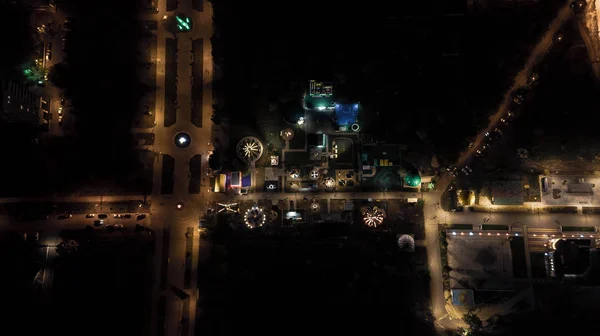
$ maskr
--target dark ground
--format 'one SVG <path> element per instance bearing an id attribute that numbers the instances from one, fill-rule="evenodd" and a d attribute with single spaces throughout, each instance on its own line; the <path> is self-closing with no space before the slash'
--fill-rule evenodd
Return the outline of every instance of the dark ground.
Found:
<path id="1" fill-rule="evenodd" d="M 229 114 L 232 123 L 246 123 L 249 105 L 254 115 L 261 115 L 274 104 L 273 117 L 295 101 L 297 105 L 309 79 L 333 80 L 337 97 L 361 102 L 367 116 L 363 126 L 366 133 L 373 133 L 382 141 L 408 143 L 410 152 L 431 148 L 442 155 L 442 159 L 453 159 L 465 139 L 486 122 L 489 111 L 497 105 L 514 75 L 522 65 L 531 44 L 554 15 L 557 1 L 548 1 L 538 6 L 489 11 L 475 15 L 444 17 L 448 13 L 465 13 L 464 2 L 449 9 L 454 2 L 406 4 L 398 8 L 382 2 L 367 6 L 348 6 L 332 0 L 315 4 L 303 2 L 284 9 L 281 2 L 241 3 L 228 0 L 214 0 L 216 30 L 214 59 L 222 67 L 224 78 L 214 83 L 221 107 L 217 113 Z M 277 16 L 269 15 L 279 11 L 295 14 Z M 421 131 L 422 140 L 417 137 L 416 131 Z M 314 26 L 309 22 L 324 22 Z"/>
<path id="2" fill-rule="evenodd" d="M 151 239 L 130 236 L 122 241 L 110 240 L 81 243 L 79 253 L 75 255 L 61 256 L 54 260 L 55 269 L 52 294 L 48 297 L 32 288 L 33 278 L 42 265 L 36 246 L 25 248 L 22 237 L 18 236 L 8 245 L 4 239 L 1 253 L 3 269 L 2 281 L 4 321 L 0 327 L 7 335 L 16 330 L 25 335 L 42 333 L 72 335 L 143 335 L 147 334 L 148 318 L 150 311 L 152 267 L 153 243 Z"/>
<path id="3" fill-rule="evenodd" d="M 141 32 L 136 21 L 131 19 L 138 10 L 133 2 L 112 1 L 90 4 L 77 1 L 65 1 L 61 7 L 74 17 L 73 29 L 67 34 L 66 66 L 62 66 L 60 71 L 51 74 L 50 78 L 57 77 L 72 104 L 72 113 L 77 115 L 78 124 L 73 138 L 41 140 L 39 146 L 33 146 L 29 141 L 36 136 L 28 135 L 15 125 L 0 125 L 4 139 L 0 146 L 7 163 L 0 168 L 0 179 L 5 187 L 2 192 L 6 195 L 33 194 L 43 194 L 59 192 L 76 192 L 83 184 L 90 188 L 101 188 L 124 192 L 142 192 L 151 190 L 148 182 L 135 177 L 143 175 L 144 163 L 132 149 L 130 129 L 142 94 L 153 89 L 140 84 L 138 71 L 140 61 L 135 42 L 140 38 Z M 31 40 L 28 16 L 17 10 L 13 13 L 2 6 L 0 11 L 4 17 L 2 21 L 5 27 L 1 34 L 11 46 L 11 51 L 2 54 L 2 77 L 20 82 L 20 64 L 32 60 Z"/>
<path id="4" fill-rule="evenodd" d="M 582 173 L 600 170 L 600 141 L 596 127 L 600 118 L 593 111 L 600 109 L 600 104 L 597 99 L 599 92 L 599 87 L 592 74 L 585 45 L 570 21 L 563 31 L 565 38 L 563 43 L 556 45 L 539 68 L 540 82 L 532 91 L 528 100 L 518 111 L 520 115 L 512 124 L 504 128 L 505 134 L 502 141 L 494 145 L 491 155 L 475 164 L 485 172 L 483 178 L 489 178 L 490 174 L 497 175 L 528 172 L 541 173 L 545 171 L 567 173 Z M 520 158 L 516 150 L 520 148 L 526 149 L 529 156 L 525 159 Z"/>
<path id="5" fill-rule="evenodd" d="M 398 251 L 394 235 L 363 233 L 346 238 L 288 237 L 261 236 L 245 237 L 237 235 L 213 252 L 213 256 L 200 269 L 201 288 L 207 293 L 203 305 L 205 314 L 197 322 L 197 334 L 228 335 L 246 333 L 274 335 L 283 333 L 297 335 L 309 333 L 335 333 L 382 332 L 399 328 L 409 334 L 431 335 L 433 331 L 432 324 L 425 321 L 428 289 L 427 281 L 419 280 L 411 255 L 405 255 Z"/>

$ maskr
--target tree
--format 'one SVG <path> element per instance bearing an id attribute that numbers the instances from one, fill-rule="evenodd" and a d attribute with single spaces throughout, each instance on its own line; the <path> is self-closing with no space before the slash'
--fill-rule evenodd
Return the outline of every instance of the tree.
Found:
<path id="1" fill-rule="evenodd" d="M 69 69 L 67 64 L 61 62 L 51 67 L 49 71 L 48 78 L 51 83 L 55 86 L 61 89 L 65 89 L 68 84 L 68 77 Z"/>
<path id="2" fill-rule="evenodd" d="M 222 167 L 220 153 L 217 151 L 219 150 L 215 150 L 211 156 L 209 158 L 209 166 L 213 171 L 217 171 L 221 170 Z"/>
<path id="3" fill-rule="evenodd" d="M 482 322 L 480 318 L 478 317 L 473 309 L 470 309 L 463 317 L 463 321 L 469 326 L 471 333 L 479 331 L 482 327 Z"/>

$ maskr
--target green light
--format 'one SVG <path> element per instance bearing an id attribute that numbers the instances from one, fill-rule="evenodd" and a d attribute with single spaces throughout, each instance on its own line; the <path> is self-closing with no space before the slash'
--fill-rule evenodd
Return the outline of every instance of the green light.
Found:
<path id="1" fill-rule="evenodd" d="M 419 175 L 407 175 L 405 178 L 405 180 L 406 184 L 412 187 L 416 187 L 420 185 L 421 183 L 421 179 Z"/>
<path id="2" fill-rule="evenodd" d="M 181 18 L 178 16 L 176 16 L 176 20 L 178 21 L 178 29 L 181 30 L 190 30 L 190 22 L 189 18 L 186 18 L 185 21 Z"/>
<path id="3" fill-rule="evenodd" d="M 436 185 L 432 182 L 431 181 L 428 185 L 429 190 L 430 189 L 433 189 L 435 186 Z"/>
<path id="4" fill-rule="evenodd" d="M 30 69 L 26 69 L 25 68 L 24 73 L 27 75 L 31 74 L 32 71 Z"/>

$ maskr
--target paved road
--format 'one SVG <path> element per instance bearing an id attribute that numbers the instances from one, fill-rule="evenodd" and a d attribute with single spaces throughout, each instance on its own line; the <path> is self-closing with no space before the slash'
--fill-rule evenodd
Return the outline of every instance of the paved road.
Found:
<path id="1" fill-rule="evenodd" d="M 577 20 L 576 24 L 579 32 L 583 40 L 587 50 L 590 63 L 591 69 L 595 78 L 597 82 L 600 82 L 600 51 L 594 46 L 599 45 L 597 36 L 593 36 L 586 26 L 583 20 Z M 599 12 L 600 9 L 596 8 Z"/>
<path id="2" fill-rule="evenodd" d="M 519 73 L 515 76 L 513 85 L 509 89 L 502 102 L 499 106 L 495 114 L 491 116 L 488 126 L 481 130 L 474 141 L 472 147 L 461 153 L 456 165 L 460 167 L 468 163 L 475 153 L 485 141 L 485 134 L 491 131 L 498 126 L 500 120 L 506 113 L 509 110 L 514 92 L 527 84 L 529 79 L 535 68 L 544 58 L 552 46 L 554 38 L 565 22 L 573 15 L 573 11 L 569 8 L 570 0 L 559 10 L 556 17 L 552 20 L 546 32 L 543 36 L 533 48 L 524 66 Z M 454 178 L 444 173 L 436 183 L 436 190 L 445 190 Z"/>
<path id="3" fill-rule="evenodd" d="M 182 1 L 175 12 L 185 14 L 194 21 L 193 31 L 177 35 L 178 61 L 177 75 L 178 79 L 178 103 L 176 125 L 164 128 L 164 89 L 157 90 L 156 105 L 156 125 L 153 129 L 155 136 L 154 151 L 157 153 L 154 172 L 154 190 L 152 198 L 152 225 L 161 235 L 157 240 L 157 251 L 163 251 L 162 240 L 162 232 L 169 231 L 168 247 L 164 250 L 168 252 L 168 285 L 183 291 L 191 297 L 184 301 L 175 295 L 175 290 L 161 290 L 162 283 L 156 282 L 158 295 L 154 301 L 157 308 L 160 296 L 165 297 L 167 302 L 164 335 L 194 335 L 195 326 L 197 287 L 196 275 L 198 258 L 204 258 L 198 252 L 208 250 L 199 248 L 200 241 L 197 231 L 199 218 L 206 209 L 208 201 L 222 196 L 208 193 L 208 178 L 204 176 L 200 195 L 188 195 L 189 160 L 196 155 L 202 155 L 203 172 L 207 164 L 207 160 L 212 147 L 212 58 L 210 37 L 212 36 L 212 8 L 209 2 L 204 2 L 204 12 L 193 11 L 190 1 Z M 203 39 L 203 82 L 203 127 L 199 128 L 191 124 L 191 95 L 190 78 L 192 74 L 190 63 L 190 56 L 192 40 Z M 157 61 L 157 87 L 164 88 L 165 76 L 165 39 L 175 37 L 170 32 L 166 31 L 161 21 L 164 15 L 173 16 L 174 12 L 166 12 L 166 1 L 160 1 L 158 15 L 143 15 L 143 19 L 159 20 L 159 28 L 157 32 L 157 46 L 155 54 Z M 173 195 L 161 195 L 162 154 L 167 154 L 175 159 Z M 178 132 L 187 132 L 192 138 L 191 146 L 183 150 L 174 146 L 173 139 Z M 157 267 L 162 268 L 163 256 L 157 256 Z M 162 334 L 162 326 L 158 326 L 151 331 Z M 184 208 L 180 210 L 175 206 L 179 203 L 184 203 Z M 155 308 L 153 321 L 157 321 Z M 191 278 L 186 275 L 191 273 Z"/>

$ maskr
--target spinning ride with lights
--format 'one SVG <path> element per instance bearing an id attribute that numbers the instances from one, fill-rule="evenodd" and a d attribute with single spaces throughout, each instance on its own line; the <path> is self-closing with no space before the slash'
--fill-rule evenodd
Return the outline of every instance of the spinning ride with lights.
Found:
<path id="1" fill-rule="evenodd" d="M 320 204 L 315 202 L 311 204 L 311 210 L 314 212 L 319 212 L 320 210 Z"/>
<path id="2" fill-rule="evenodd" d="M 245 215 L 244 216 L 244 222 L 249 228 L 253 228 L 260 227 L 264 225 L 266 221 L 266 216 L 264 213 L 263 209 L 258 207 L 259 206 L 255 205 L 248 209 Z"/>
<path id="3" fill-rule="evenodd" d="M 299 170 L 295 169 L 293 169 L 289 171 L 289 177 L 292 179 L 298 179 L 300 175 Z"/>
<path id="4" fill-rule="evenodd" d="M 365 208 L 362 210 L 363 220 L 366 225 L 370 227 L 377 227 L 381 225 L 382 224 L 385 217 L 385 211 L 377 206 L 372 206 L 374 207 L 369 207 Z"/>
<path id="5" fill-rule="evenodd" d="M 292 140 L 294 136 L 294 132 L 293 129 L 289 128 L 284 128 L 286 129 L 282 130 L 280 134 L 283 139 L 283 140 L 288 141 Z"/>
<path id="6" fill-rule="evenodd" d="M 236 147 L 236 153 L 240 159 L 247 163 L 253 163 L 257 161 L 261 157 L 263 153 L 263 146 L 261 142 L 256 137 L 248 136 L 241 139 L 238 143 Z"/>
<path id="7" fill-rule="evenodd" d="M 335 187 L 335 180 L 333 178 L 329 177 L 327 178 L 326 178 L 324 182 L 326 187 L 330 189 Z"/>
<path id="8" fill-rule="evenodd" d="M 319 175 L 319 171 L 315 169 L 310 172 L 310 177 L 312 180 L 316 180 L 318 179 L 320 174 Z"/>

